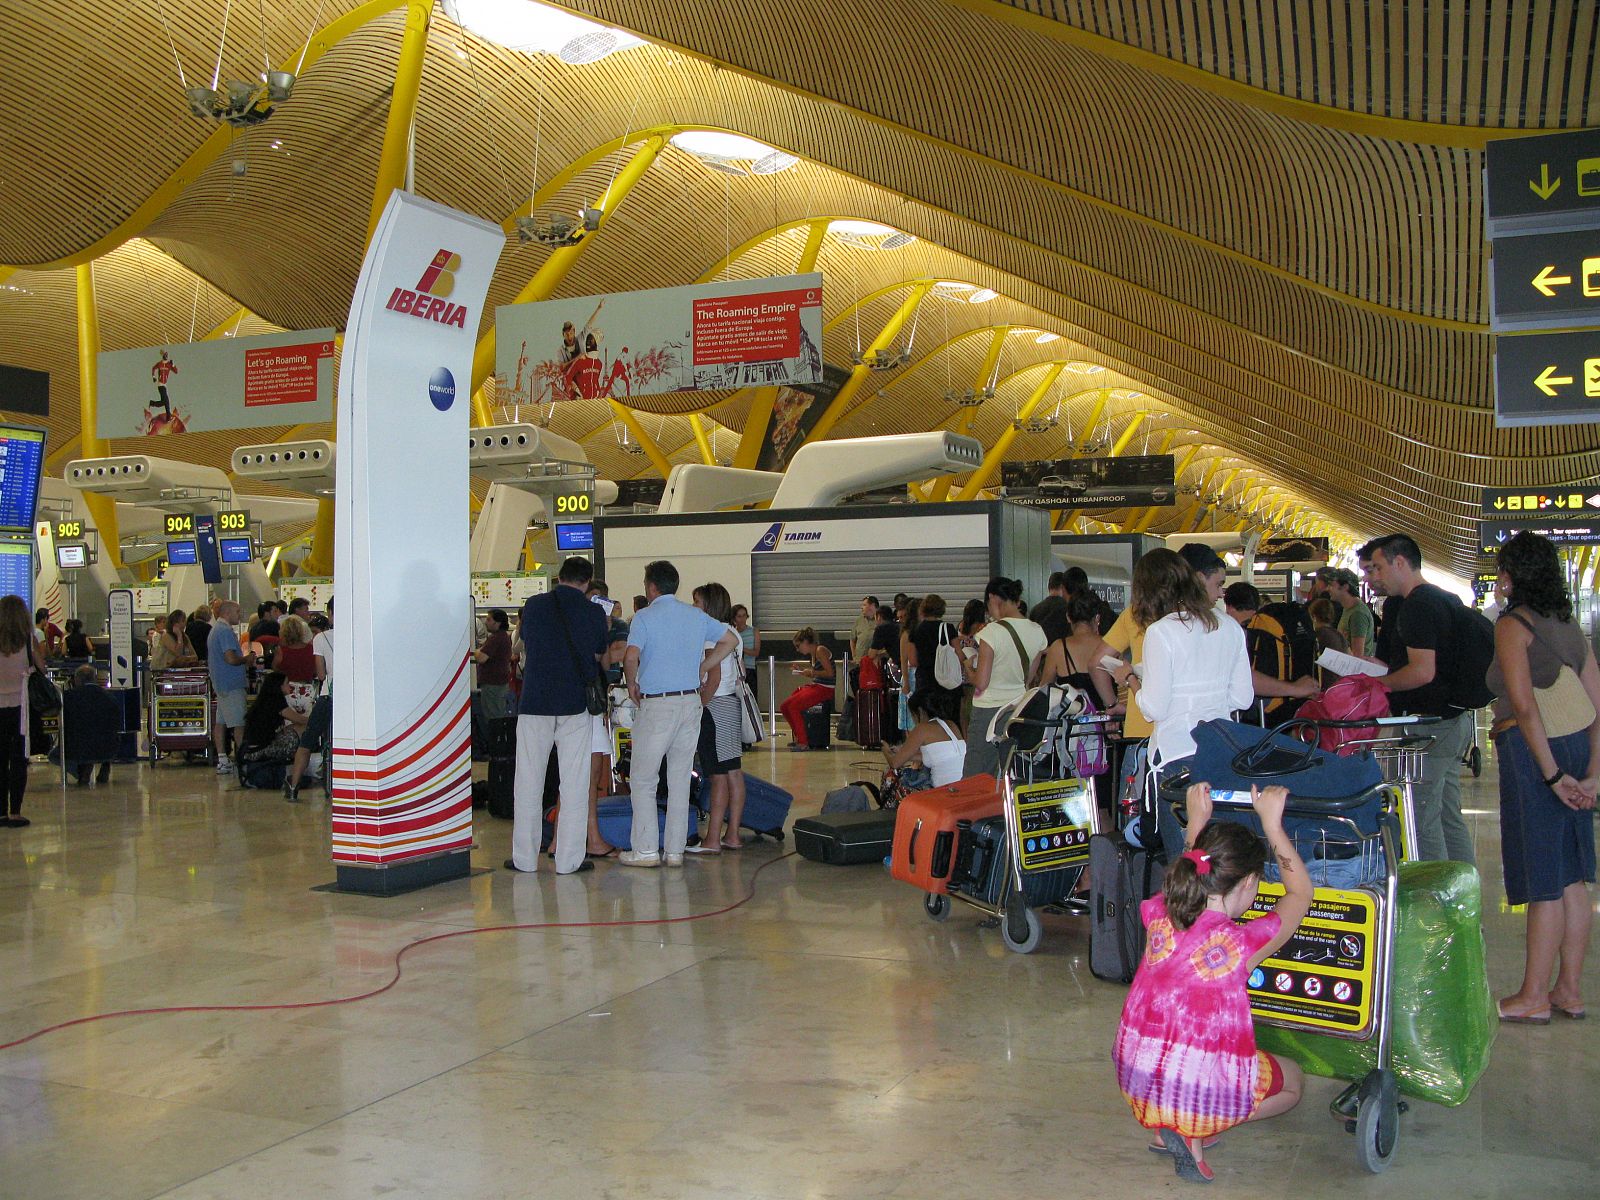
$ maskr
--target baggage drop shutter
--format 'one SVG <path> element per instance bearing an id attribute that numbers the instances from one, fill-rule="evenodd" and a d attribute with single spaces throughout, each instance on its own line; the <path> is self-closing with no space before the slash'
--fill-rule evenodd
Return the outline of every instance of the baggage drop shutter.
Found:
<path id="1" fill-rule="evenodd" d="M 991 573 L 987 547 L 974 546 L 803 553 L 775 553 L 752 555 L 752 619 L 764 635 L 790 637 L 795 630 L 810 625 L 824 637 L 834 632 L 846 635 L 860 614 L 860 601 L 864 595 L 876 595 L 887 605 L 897 591 L 916 596 L 937 593 L 947 601 L 946 621 L 959 622 L 962 607 L 969 598 L 980 597 Z"/>

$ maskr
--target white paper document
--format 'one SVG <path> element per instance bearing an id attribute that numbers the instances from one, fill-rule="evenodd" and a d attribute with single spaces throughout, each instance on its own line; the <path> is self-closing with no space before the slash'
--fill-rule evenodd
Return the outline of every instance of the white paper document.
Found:
<path id="1" fill-rule="evenodd" d="M 1325 648 L 1316 660 L 1317 665 L 1339 676 L 1346 676 L 1358 674 L 1380 677 L 1389 673 L 1387 667 L 1349 654 Z"/>

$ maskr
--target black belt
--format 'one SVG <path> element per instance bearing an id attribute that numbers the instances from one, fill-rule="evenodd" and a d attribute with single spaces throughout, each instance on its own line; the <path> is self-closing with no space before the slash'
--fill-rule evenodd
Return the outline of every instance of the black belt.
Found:
<path id="1" fill-rule="evenodd" d="M 645 699 L 654 698 L 666 698 L 687 696 L 698 694 L 698 689 L 683 689 L 685 690 L 670 691 L 655 693 L 643 693 L 641 697 Z"/>

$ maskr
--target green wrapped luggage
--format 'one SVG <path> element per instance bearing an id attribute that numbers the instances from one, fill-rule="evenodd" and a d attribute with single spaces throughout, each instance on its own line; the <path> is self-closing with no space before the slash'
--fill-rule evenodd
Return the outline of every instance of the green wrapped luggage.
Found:
<path id="1" fill-rule="evenodd" d="M 1403 1094 L 1449 1106 L 1462 1105 L 1487 1066 L 1498 1022 L 1488 981 L 1482 928 L 1480 880 L 1475 868 L 1452 862 L 1402 863 L 1399 879 L 1398 919 L 1391 965 L 1392 1068 Z M 1258 1047 L 1296 1060 L 1308 1074 L 1358 1081 L 1377 1065 L 1377 1039 L 1354 1041 L 1256 1023 Z"/>

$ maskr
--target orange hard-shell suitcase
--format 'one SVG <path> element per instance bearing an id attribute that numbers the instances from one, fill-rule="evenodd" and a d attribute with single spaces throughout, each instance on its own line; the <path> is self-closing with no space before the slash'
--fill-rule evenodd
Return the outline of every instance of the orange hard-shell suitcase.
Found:
<path id="1" fill-rule="evenodd" d="M 898 805 L 890 863 L 892 876 L 930 893 L 947 893 L 953 867 L 958 860 L 960 832 L 958 824 L 1001 814 L 1002 799 L 995 777 L 985 774 L 967 778 L 948 786 L 920 791 L 904 797 Z"/>

